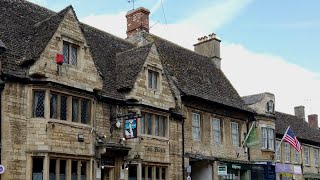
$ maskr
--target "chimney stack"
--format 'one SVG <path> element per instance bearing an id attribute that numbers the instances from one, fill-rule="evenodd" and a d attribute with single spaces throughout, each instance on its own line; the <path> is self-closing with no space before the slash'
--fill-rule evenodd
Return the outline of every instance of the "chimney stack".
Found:
<path id="1" fill-rule="evenodd" d="M 148 9 L 141 7 L 139 7 L 139 8 L 131 10 L 126 14 L 127 22 L 127 37 L 129 37 L 133 36 L 137 33 L 143 31 L 149 32 L 149 16 L 150 12 Z"/>
<path id="2" fill-rule="evenodd" d="M 221 40 L 216 37 L 216 34 L 213 33 L 203 37 L 198 38 L 198 43 L 194 44 L 194 51 L 200 54 L 208 57 L 211 58 L 215 65 L 218 69 L 221 69 L 221 65 L 220 50 L 220 44 Z"/>
<path id="3" fill-rule="evenodd" d="M 308 115 L 308 123 L 313 126 L 318 127 L 318 115 L 316 114 L 310 114 L 312 115 Z"/>
<path id="4" fill-rule="evenodd" d="M 294 112 L 295 116 L 296 116 L 303 119 L 304 121 L 305 119 L 305 107 L 303 106 L 298 106 L 294 107 Z"/>

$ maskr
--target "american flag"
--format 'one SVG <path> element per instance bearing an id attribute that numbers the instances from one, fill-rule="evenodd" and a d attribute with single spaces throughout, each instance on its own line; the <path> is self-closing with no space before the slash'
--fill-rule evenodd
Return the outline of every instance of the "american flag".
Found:
<path id="1" fill-rule="evenodd" d="M 288 128 L 285 135 L 284 136 L 284 140 L 285 140 L 293 146 L 298 152 L 302 150 L 302 147 L 296 136 L 294 134 L 291 128 L 289 126 Z"/>

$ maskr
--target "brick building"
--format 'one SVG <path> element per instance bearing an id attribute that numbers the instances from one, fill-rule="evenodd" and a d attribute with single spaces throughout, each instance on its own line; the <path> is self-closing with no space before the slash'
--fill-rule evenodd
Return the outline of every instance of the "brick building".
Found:
<path id="1" fill-rule="evenodd" d="M 22 0 L 0 0 L 1 14 L 0 38 L 1 82 L 1 163 L 7 170 L 1 175 L 1 179 L 68 179 L 166 179 L 181 180 L 189 175 L 193 179 L 205 180 L 210 179 L 250 179 L 254 166 L 262 162 L 268 168 L 272 150 L 268 152 L 268 142 L 265 149 L 251 150 L 241 146 L 251 124 L 255 120 L 274 130 L 275 118 L 273 112 L 255 114 L 255 102 L 248 107 L 228 80 L 220 68 L 220 40 L 213 34 L 199 39 L 194 52 L 149 33 L 149 11 L 143 7 L 127 12 L 127 39 L 122 39 L 78 21 L 76 14 L 71 5 L 58 12 L 54 12 L 47 9 Z M 219 177 L 218 167 L 227 167 L 226 175 Z M 268 93 L 263 99 L 263 105 L 275 98 Z"/>

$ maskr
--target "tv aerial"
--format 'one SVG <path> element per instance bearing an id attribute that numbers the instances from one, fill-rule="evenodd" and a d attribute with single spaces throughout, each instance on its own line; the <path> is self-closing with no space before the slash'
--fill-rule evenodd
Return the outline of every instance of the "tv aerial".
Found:
<path id="1" fill-rule="evenodd" d="M 134 10 L 134 4 L 135 0 L 128 0 L 128 3 L 132 3 L 133 7 Z"/>

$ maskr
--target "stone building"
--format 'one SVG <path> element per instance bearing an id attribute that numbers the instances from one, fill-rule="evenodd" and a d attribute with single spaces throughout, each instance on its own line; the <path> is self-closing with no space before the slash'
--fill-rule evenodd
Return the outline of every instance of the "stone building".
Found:
<path id="1" fill-rule="evenodd" d="M 308 116 L 308 123 L 305 118 L 304 106 L 299 106 L 295 108 L 295 115 L 291 115 L 279 112 L 276 112 L 276 146 L 278 146 L 288 126 L 292 129 L 299 140 L 302 146 L 302 150 L 299 152 L 288 143 L 286 142 L 281 143 L 280 147 L 275 156 L 277 177 L 277 180 L 283 180 L 292 179 L 299 180 L 308 179 L 306 180 L 315 179 L 320 179 L 319 168 L 319 160 L 320 138 L 320 132 L 318 126 L 318 119 L 317 115 L 313 114 Z"/>
<path id="2" fill-rule="evenodd" d="M 18 0 L 0 0 L 1 14 L 0 38 L 5 45 L 0 44 L 6 51 L 0 55 L 1 65 L 1 83 L 3 87 L 1 93 L 1 162 L 6 171 L 1 175 L 1 179 L 45 179 L 105 179 L 166 179 L 181 180 L 189 176 L 193 179 L 250 179 L 252 164 L 247 148 L 241 146 L 251 123 L 254 119 L 254 113 L 244 102 L 220 68 L 220 41 L 214 34 L 201 38 L 195 46 L 195 52 L 184 48 L 148 32 L 149 28 L 149 11 L 143 7 L 127 12 L 127 39 L 122 39 L 78 21 L 76 14 L 71 5 L 58 12 L 54 12 L 26 1 Z M 221 167 L 227 167 L 227 171 L 222 174 L 217 170 Z M 268 121 L 261 115 L 261 122 Z"/>
<path id="3" fill-rule="evenodd" d="M 275 173 L 275 164 L 274 160 L 275 146 L 275 131 L 276 127 L 275 122 L 276 122 L 275 109 L 275 98 L 273 94 L 269 93 L 260 93 L 262 94 L 257 94 L 243 97 L 245 104 L 252 109 L 255 113 L 255 124 L 253 125 L 257 127 L 257 134 L 260 140 L 260 145 L 249 149 L 250 157 L 251 162 L 252 160 L 252 164 L 251 179 L 270 180 L 274 180 L 276 176 Z"/>

